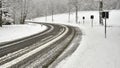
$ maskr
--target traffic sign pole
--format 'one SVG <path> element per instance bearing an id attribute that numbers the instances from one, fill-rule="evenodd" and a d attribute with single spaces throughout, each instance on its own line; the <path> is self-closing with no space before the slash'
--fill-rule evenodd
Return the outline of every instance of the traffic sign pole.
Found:
<path id="1" fill-rule="evenodd" d="M 105 38 L 107 38 L 107 20 L 109 17 L 109 12 L 107 11 L 103 12 L 102 13 L 102 18 L 106 19 L 105 20 L 105 28 L 104 26 L 105 30 Z"/>
<path id="2" fill-rule="evenodd" d="M 106 17 L 106 12 L 105 14 L 105 38 L 107 38 L 107 25 L 106 20 L 107 22 Z"/>
<path id="3" fill-rule="evenodd" d="M 93 20 L 92 18 L 91 26 L 93 27 Z"/>
<path id="4" fill-rule="evenodd" d="M 91 27 L 93 27 L 93 23 L 94 15 L 91 15 L 90 19 L 91 17 Z"/>
<path id="5" fill-rule="evenodd" d="M 85 17 L 83 17 L 83 25 L 85 22 Z"/>

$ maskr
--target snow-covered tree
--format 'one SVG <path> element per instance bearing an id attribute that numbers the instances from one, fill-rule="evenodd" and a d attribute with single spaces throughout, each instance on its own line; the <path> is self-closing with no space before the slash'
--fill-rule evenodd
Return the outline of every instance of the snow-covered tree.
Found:
<path id="1" fill-rule="evenodd" d="M 79 1 L 77 0 L 71 0 L 69 1 L 72 6 L 73 4 L 74 9 L 75 7 L 75 11 L 76 15 L 75 13 L 76 23 L 78 23 L 78 15 L 79 5 Z"/>
<path id="2" fill-rule="evenodd" d="M 27 16 L 28 8 L 28 3 L 27 5 L 28 1 L 26 0 L 21 0 L 21 16 L 20 23 L 23 24 L 25 23 L 25 20 Z"/>

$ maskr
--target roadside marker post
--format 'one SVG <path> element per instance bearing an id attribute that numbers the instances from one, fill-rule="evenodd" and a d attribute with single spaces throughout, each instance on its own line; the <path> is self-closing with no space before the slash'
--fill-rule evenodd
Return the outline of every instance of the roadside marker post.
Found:
<path id="1" fill-rule="evenodd" d="M 83 15 L 83 25 L 85 22 L 85 17 Z"/>
<path id="2" fill-rule="evenodd" d="M 91 27 L 93 27 L 93 23 L 94 15 L 91 15 L 90 19 L 91 17 Z"/>

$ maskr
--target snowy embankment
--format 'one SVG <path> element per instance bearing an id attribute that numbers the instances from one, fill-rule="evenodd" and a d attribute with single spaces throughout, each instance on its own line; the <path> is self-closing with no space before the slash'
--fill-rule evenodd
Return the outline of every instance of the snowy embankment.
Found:
<path id="1" fill-rule="evenodd" d="M 41 32 L 47 29 L 47 27 L 39 24 L 28 23 L 30 24 L 18 25 L 4 25 L 2 26 L 4 27 L 0 28 L 0 43 L 2 43 L 15 40 L 30 36 Z"/>
<path id="2" fill-rule="evenodd" d="M 107 31 L 107 37 L 105 40 L 104 35 L 104 26 L 99 25 L 99 15 L 98 11 L 85 11 L 79 12 L 79 18 L 80 24 L 75 24 L 75 17 L 73 12 L 71 15 L 71 21 L 72 22 L 68 23 L 68 14 L 63 14 L 55 15 L 54 18 L 54 23 L 66 24 L 80 27 L 81 31 L 82 29 L 83 34 L 81 43 L 77 49 L 72 55 L 65 59 L 56 66 L 56 68 L 120 68 L 120 36 L 120 10 L 110 10 L 110 17 L 107 21 L 107 26 L 108 24 Z M 92 29 L 91 24 L 90 15 L 94 15 L 95 17 L 94 22 L 94 26 Z M 37 18 L 32 21 L 40 21 L 45 22 L 45 18 L 43 17 L 41 18 Z M 82 19 L 83 15 L 84 16 L 86 17 L 85 22 L 85 24 L 83 24 Z M 47 22 L 51 22 L 51 16 L 49 16 Z"/>

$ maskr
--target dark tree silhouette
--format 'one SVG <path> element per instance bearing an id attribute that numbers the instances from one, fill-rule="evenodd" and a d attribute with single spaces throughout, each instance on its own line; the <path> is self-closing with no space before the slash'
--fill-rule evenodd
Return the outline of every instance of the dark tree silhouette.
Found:
<path id="1" fill-rule="evenodd" d="M 0 27 L 2 27 L 2 0 L 0 0 Z"/>

